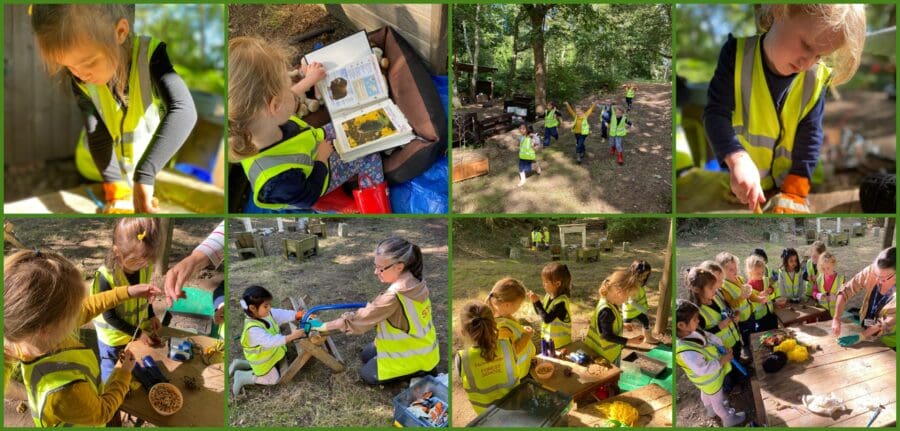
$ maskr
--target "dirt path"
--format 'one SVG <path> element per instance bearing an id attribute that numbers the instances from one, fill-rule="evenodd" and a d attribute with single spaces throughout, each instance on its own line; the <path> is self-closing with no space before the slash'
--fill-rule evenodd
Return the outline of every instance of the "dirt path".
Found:
<path id="1" fill-rule="evenodd" d="M 808 248 L 804 238 L 791 232 L 783 233 L 778 220 L 768 219 L 710 219 L 708 225 L 688 232 L 680 227 L 677 239 L 676 263 L 680 274 L 705 260 L 714 258 L 717 253 L 727 251 L 736 255 L 742 261 L 757 247 L 763 247 L 769 257 L 770 266 L 774 269 L 781 266 L 780 254 L 783 248 L 789 246 L 797 250 L 802 259 Z M 881 238 L 873 236 L 874 230 L 869 229 L 864 237 L 851 239 L 849 246 L 828 248 L 837 258 L 837 271 L 848 279 L 872 262 L 881 249 Z M 677 425 L 689 427 L 717 427 L 721 425 L 719 418 L 707 418 L 697 388 L 688 380 L 681 368 L 677 366 Z M 756 417 L 753 396 L 748 387 L 730 396 L 731 405 L 739 411 L 746 411 L 748 417 Z M 764 242 L 763 235 L 767 230 L 782 233 L 781 240 L 775 243 Z M 866 219 L 843 218 L 842 228 L 849 227 L 856 222 L 866 223 Z M 822 229 L 836 229 L 836 219 L 822 219 Z M 680 282 L 676 291 L 676 298 L 687 299 L 687 291 Z M 862 295 L 857 295 L 849 301 L 848 308 L 860 306 Z M 807 226 L 815 227 L 815 219 L 809 219 Z M 793 227 L 793 220 L 786 224 Z M 867 219 L 874 222 L 883 219 Z"/>
<path id="2" fill-rule="evenodd" d="M 571 131 L 573 119 L 563 113 L 559 130 L 560 138 L 538 154 L 538 160 L 544 171 L 541 176 L 531 176 L 523 187 L 516 187 L 518 175 L 518 147 L 517 132 L 513 131 L 491 137 L 480 149 L 453 149 L 456 153 L 476 152 L 490 159 L 490 174 L 453 184 L 453 199 L 454 211 L 462 213 L 630 213 L 671 213 L 671 123 L 671 84 L 642 84 L 636 96 L 633 110 L 627 115 L 635 125 L 625 139 L 624 150 L 625 166 L 620 166 L 609 156 L 607 143 L 600 139 L 600 114 L 597 110 L 590 116 L 591 132 L 586 141 L 586 158 L 579 166 L 574 159 L 575 142 Z M 578 106 L 587 106 L 588 101 L 611 100 L 622 105 L 621 95 L 616 93 L 595 94 L 580 102 Z M 541 132 L 543 119 L 535 123 L 535 130 Z"/>
<path id="3" fill-rule="evenodd" d="M 268 257 L 240 261 L 232 247 L 229 271 L 229 334 L 238 338 L 244 324 L 239 303 L 244 288 L 255 283 L 269 289 L 275 298 L 273 306 L 282 308 L 281 301 L 290 295 L 295 296 L 310 295 L 309 305 L 369 301 L 388 287 L 378 282 L 372 272 L 372 252 L 378 242 L 392 235 L 403 237 L 420 246 L 424 256 L 425 279 L 428 284 L 442 360 L 438 367 L 440 372 L 447 373 L 446 350 L 448 333 L 447 304 L 447 223 L 445 219 L 346 219 L 340 221 L 349 225 L 350 237 L 336 237 L 336 220 L 328 219 L 329 237 L 319 241 L 319 254 L 309 261 L 291 264 L 281 257 L 281 238 L 297 238 L 297 233 L 275 233 L 263 238 Z M 374 339 L 374 331 L 360 336 L 335 335 L 334 339 L 346 363 L 347 371 L 335 375 L 324 365 L 314 360 L 307 364 L 291 382 L 272 387 L 254 386 L 245 388 L 237 400 L 230 400 L 232 426 L 390 427 L 393 415 L 392 398 L 406 387 L 406 382 L 370 388 L 360 381 L 357 370 L 363 365 L 358 358 L 360 350 Z M 276 227 L 275 219 L 253 219 L 254 228 Z M 229 344 L 230 358 L 243 357 L 238 341 Z M 243 224 L 235 218 L 230 223 L 231 232 L 244 232 Z M 341 312 L 323 312 L 321 317 L 328 320 L 338 317 Z"/>
<path id="4" fill-rule="evenodd" d="M 470 343 L 459 330 L 459 312 L 468 301 L 483 301 L 494 282 L 505 276 L 512 276 L 521 280 L 527 288 L 543 296 L 540 278 L 541 268 L 550 261 L 549 252 L 531 251 L 525 250 L 519 260 L 510 260 L 499 251 L 504 249 L 504 245 L 515 245 L 518 237 L 527 235 L 527 230 L 497 229 L 493 231 L 482 229 L 483 219 L 461 219 L 454 222 L 453 276 L 453 352 L 467 348 Z M 597 288 L 600 282 L 614 270 L 627 268 L 634 259 L 643 259 L 649 262 L 653 270 L 648 286 L 647 294 L 651 312 L 651 321 L 655 321 L 655 313 L 659 300 L 658 284 L 663 262 L 666 228 L 661 222 L 659 232 L 633 241 L 629 249 L 623 253 L 620 245 L 611 252 L 602 253 L 599 261 L 592 263 L 578 263 L 573 260 L 564 261 L 572 273 L 573 281 L 572 295 L 573 339 L 582 339 L 588 330 L 590 316 L 598 300 Z M 454 377 L 452 391 L 453 395 L 452 414 L 453 426 L 462 427 L 476 417 L 459 380 Z M 524 304 L 515 316 L 519 321 L 532 327 L 536 334 L 533 341 L 539 346 L 540 319 L 529 304 Z M 588 243 L 595 243 L 605 232 L 598 230 L 588 230 Z M 625 332 L 626 337 L 640 335 L 639 329 Z M 551 235 L 551 243 L 559 243 L 558 235 Z M 569 218 L 565 223 L 575 222 Z"/>

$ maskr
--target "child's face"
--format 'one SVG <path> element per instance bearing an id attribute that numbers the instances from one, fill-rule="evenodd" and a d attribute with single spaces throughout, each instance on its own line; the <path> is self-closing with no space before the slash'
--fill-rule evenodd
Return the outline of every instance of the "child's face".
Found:
<path id="1" fill-rule="evenodd" d="M 806 70 L 814 64 L 822 57 L 832 53 L 844 43 L 844 38 L 840 32 L 827 29 L 810 16 L 798 14 L 797 16 L 787 16 L 774 22 L 764 42 L 767 58 L 770 67 L 777 73 L 784 76 L 797 73 Z"/>
<path id="2" fill-rule="evenodd" d="M 518 129 L 519 133 L 524 136 L 525 135 L 527 135 L 527 129 L 524 125 L 520 125 L 520 126 Z"/>
<path id="3" fill-rule="evenodd" d="M 507 302 L 501 302 L 496 300 L 492 300 L 492 304 L 497 313 L 498 316 L 504 316 L 506 317 L 511 316 L 517 311 L 518 311 L 522 304 L 524 299 L 519 299 L 519 300 Z"/>
<path id="4" fill-rule="evenodd" d="M 723 267 L 724 272 L 727 279 L 736 279 L 738 274 L 737 273 L 737 264 L 733 261 L 729 261 L 724 264 Z"/>
<path id="5" fill-rule="evenodd" d="M 821 254 L 816 251 L 813 251 L 810 256 L 810 258 L 812 261 L 814 263 L 818 265 L 818 262 L 820 255 Z"/>
<path id="6" fill-rule="evenodd" d="M 703 303 L 703 304 L 708 305 L 712 303 L 714 298 L 717 291 L 717 282 L 713 282 L 699 289 L 698 295 Z"/>
<path id="7" fill-rule="evenodd" d="M 833 262 L 829 260 L 824 260 L 819 262 L 818 268 L 820 272 L 826 275 L 830 275 L 834 272 L 835 266 L 834 262 Z"/>
<path id="8" fill-rule="evenodd" d="M 295 114 L 297 107 L 297 99 L 292 91 L 290 87 L 291 85 L 290 77 L 285 73 L 283 87 L 280 96 L 275 98 L 270 102 L 269 107 L 270 112 L 273 118 L 279 125 L 289 121 L 290 117 Z"/>
<path id="9" fill-rule="evenodd" d="M 798 256 L 791 255 L 788 259 L 787 268 L 790 271 L 796 271 L 799 266 Z"/>
<path id="10" fill-rule="evenodd" d="M 699 325 L 699 314 L 695 313 L 688 322 L 677 322 L 676 326 L 678 331 L 678 335 L 683 337 L 688 335 L 696 331 Z"/>
<path id="11" fill-rule="evenodd" d="M 628 294 L 624 289 L 614 288 L 610 288 L 606 296 L 607 302 L 616 305 L 620 305 L 624 303 L 628 298 Z"/>
<path id="12" fill-rule="evenodd" d="M 100 45 L 90 40 L 79 43 L 75 43 L 56 59 L 57 63 L 65 67 L 77 78 L 85 83 L 97 85 L 107 85 L 116 74 L 117 64 L 115 59 L 109 57 Z M 120 45 L 124 42 L 130 30 L 127 20 L 121 18 L 114 29 L 116 41 Z"/>
<path id="13" fill-rule="evenodd" d="M 116 246 L 114 246 L 114 251 L 119 260 L 119 264 L 126 273 L 134 273 L 149 265 L 150 263 L 150 257 L 140 255 L 136 253 L 124 253 Z"/>
<path id="14" fill-rule="evenodd" d="M 383 283 L 392 283 L 398 279 L 403 270 L 404 266 L 402 263 L 394 261 L 393 260 L 380 255 L 375 255 L 373 266 L 374 275 Z"/>
<path id="15" fill-rule="evenodd" d="M 552 296 L 555 296 L 559 289 L 561 284 L 559 281 L 552 281 L 548 278 L 542 276 L 542 281 L 543 287 L 547 293 L 548 293 Z"/>
<path id="16" fill-rule="evenodd" d="M 258 318 L 263 318 L 267 317 L 270 313 L 271 309 L 271 301 L 265 301 L 258 306 L 249 305 L 249 309 L 254 316 Z"/>
<path id="17" fill-rule="evenodd" d="M 749 277 L 755 280 L 762 279 L 765 273 L 765 266 L 763 265 L 757 265 L 749 269 Z"/>

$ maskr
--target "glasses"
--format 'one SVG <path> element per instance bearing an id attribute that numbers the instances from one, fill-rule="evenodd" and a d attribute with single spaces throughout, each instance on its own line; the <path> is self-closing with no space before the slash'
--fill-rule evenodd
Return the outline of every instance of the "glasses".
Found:
<path id="1" fill-rule="evenodd" d="M 397 262 L 395 262 L 383 267 L 380 267 L 374 264 L 373 265 L 375 272 L 380 274 L 397 264 Z"/>
<path id="2" fill-rule="evenodd" d="M 893 278 L 896 274 L 897 273 L 894 273 L 889 276 L 886 276 L 876 275 L 877 280 L 882 281 L 887 281 Z"/>

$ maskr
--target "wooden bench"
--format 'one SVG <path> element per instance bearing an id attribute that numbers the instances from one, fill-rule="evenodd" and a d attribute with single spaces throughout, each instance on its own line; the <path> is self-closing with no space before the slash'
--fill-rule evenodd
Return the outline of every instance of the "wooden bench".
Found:
<path id="1" fill-rule="evenodd" d="M 239 256 L 245 260 L 253 258 L 260 258 L 265 256 L 265 252 L 262 240 L 262 238 L 256 237 L 251 233 L 246 232 L 236 234 L 235 244 Z"/>

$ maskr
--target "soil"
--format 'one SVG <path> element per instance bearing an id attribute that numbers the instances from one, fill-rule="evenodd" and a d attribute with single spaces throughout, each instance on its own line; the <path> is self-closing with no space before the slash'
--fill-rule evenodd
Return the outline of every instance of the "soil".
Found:
<path id="1" fill-rule="evenodd" d="M 453 184 L 453 211 L 460 213 L 670 213 L 672 208 L 672 150 L 671 83 L 641 84 L 632 109 L 627 115 L 634 125 L 624 140 L 624 166 L 619 166 L 609 154 L 608 144 L 601 140 L 598 109 L 590 117 L 592 131 L 585 143 L 587 156 L 579 166 L 574 160 L 574 138 L 571 132 L 573 120 L 561 105 L 560 139 L 538 153 L 537 159 L 543 171 L 541 175 L 530 176 L 524 186 L 518 187 L 518 130 L 493 136 L 480 148 L 454 148 L 455 156 L 476 153 L 488 158 L 490 162 L 490 174 Z M 593 94 L 575 104 L 586 107 L 589 102 L 610 100 L 623 103 L 619 92 Z M 482 110 L 479 105 L 468 105 L 459 111 Z M 542 135 L 542 119 L 534 124 L 535 130 Z"/>
<path id="2" fill-rule="evenodd" d="M 770 267 L 774 269 L 781 267 L 780 253 L 783 247 L 794 247 L 803 259 L 808 250 L 804 237 L 795 233 L 793 220 L 760 219 L 720 219 L 710 219 L 706 226 L 690 229 L 680 224 L 677 237 L 676 256 L 679 279 L 692 267 L 708 259 L 714 259 L 719 252 L 727 251 L 737 256 L 741 261 L 751 253 L 754 248 L 762 247 L 769 257 Z M 863 237 L 852 237 L 848 246 L 827 248 L 837 257 L 837 271 L 848 279 L 871 263 L 881 249 L 881 237 L 874 237 L 874 230 L 870 228 Z M 677 366 L 677 425 L 687 427 L 718 427 L 722 425 L 718 418 L 707 418 L 697 389 L 687 378 L 681 368 Z M 738 410 L 747 412 L 747 417 L 756 417 L 751 387 L 747 384 L 729 395 L 731 406 Z M 884 219 L 868 219 L 842 218 L 842 229 L 858 222 L 879 227 Z M 776 232 L 782 235 L 777 243 L 764 242 L 763 232 Z M 821 219 L 822 229 L 836 230 L 836 218 Z M 688 291 L 679 281 L 675 296 L 680 299 L 688 299 Z M 847 308 L 859 307 L 863 296 L 857 295 L 849 301 Z M 815 228 L 815 219 L 807 219 L 806 226 Z"/>
<path id="3" fill-rule="evenodd" d="M 470 347 L 471 343 L 460 331 L 459 311 L 470 301 L 483 301 L 495 282 L 505 276 L 512 276 L 522 281 L 526 288 L 542 296 L 544 292 L 540 279 L 541 268 L 551 260 L 549 252 L 524 249 L 520 259 L 511 261 L 503 251 L 508 245 L 516 246 L 517 237 L 527 236 L 529 228 L 510 225 L 487 227 L 484 219 L 469 218 L 454 221 L 453 262 L 453 352 Z M 599 262 L 587 263 L 564 260 L 572 275 L 571 302 L 573 340 L 580 340 L 587 334 L 590 317 L 599 298 L 597 291 L 600 282 L 614 270 L 627 269 L 634 259 L 644 259 L 652 266 L 652 274 L 647 284 L 647 295 L 650 308 L 651 325 L 655 324 L 656 311 L 660 297 L 658 288 L 666 244 L 667 224 L 661 220 L 657 230 L 641 238 L 632 239 L 630 247 L 624 253 L 620 243 L 610 252 L 601 252 Z M 459 379 L 453 378 L 452 424 L 456 427 L 464 426 L 476 417 Z M 540 319 L 530 304 L 525 303 L 514 316 L 523 324 L 531 327 L 534 331 L 533 342 L 539 347 Z M 607 232 L 588 223 L 587 244 L 596 244 L 600 237 L 605 237 Z M 622 336 L 629 337 L 641 335 L 640 325 L 636 324 L 632 330 L 626 330 Z M 551 244 L 560 244 L 555 224 L 551 224 Z M 670 334 L 654 334 L 666 344 L 671 341 Z M 559 223 L 576 223 L 582 221 L 575 219 L 560 219 Z M 625 348 L 622 353 L 623 357 L 631 353 L 633 349 Z M 653 346 L 641 345 L 640 350 L 649 350 Z"/>
<path id="4" fill-rule="evenodd" d="M 333 15 L 323 5 L 309 4 L 274 5 L 263 5 L 259 4 L 243 5 L 232 4 L 228 6 L 229 14 L 229 37 L 248 36 L 257 36 L 289 46 L 294 51 L 291 64 L 298 65 L 303 54 L 311 52 L 317 43 L 326 45 L 344 38 L 356 32 Z M 327 27 L 335 28 L 333 32 L 327 32 L 310 39 L 297 43 L 291 43 L 291 39 L 295 36 Z"/>
<path id="5" fill-rule="evenodd" d="M 303 262 L 287 261 L 281 255 L 281 239 L 297 239 L 305 234 L 289 232 L 275 232 L 263 237 L 267 257 L 239 260 L 234 245 L 230 243 L 228 322 L 232 341 L 228 346 L 230 358 L 244 357 L 238 341 L 243 323 L 239 300 L 245 287 L 256 284 L 266 288 L 274 295 L 273 307 L 284 308 L 282 301 L 290 296 L 300 297 L 308 296 L 307 306 L 327 304 L 370 301 L 388 287 L 377 281 L 372 268 L 373 250 L 378 242 L 390 236 L 400 236 L 420 246 L 424 257 L 424 275 L 429 287 L 435 325 L 441 350 L 440 373 L 447 373 L 448 318 L 447 267 L 448 256 L 446 219 L 343 219 L 327 218 L 328 237 L 320 240 L 318 254 Z M 374 330 L 360 336 L 332 335 L 345 362 L 346 372 L 335 373 L 317 360 L 310 360 L 291 381 L 275 386 L 246 386 L 235 400 L 229 397 L 231 426 L 347 427 L 390 427 L 393 419 L 392 399 L 407 387 L 408 382 L 371 387 L 362 382 L 357 371 L 362 365 L 357 353 L 374 340 Z M 252 219 L 253 229 L 276 228 L 276 219 Z M 336 235 L 338 221 L 347 224 L 350 235 L 342 238 Z M 244 227 L 239 219 L 230 220 L 230 232 L 244 232 Z M 340 316 L 341 311 L 320 312 L 320 319 L 330 320 Z"/>

